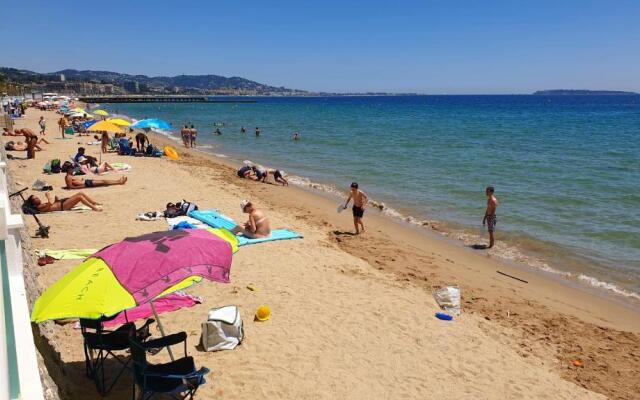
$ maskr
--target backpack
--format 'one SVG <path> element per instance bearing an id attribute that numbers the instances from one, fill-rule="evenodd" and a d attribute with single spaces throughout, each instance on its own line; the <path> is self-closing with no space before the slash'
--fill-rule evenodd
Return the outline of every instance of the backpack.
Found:
<path id="1" fill-rule="evenodd" d="M 60 159 L 54 159 L 52 160 L 51 161 L 51 166 L 50 164 L 51 169 L 51 173 L 53 173 L 57 174 L 61 172 L 61 163 Z"/>
<path id="2" fill-rule="evenodd" d="M 189 202 L 183 199 L 183 201 L 181 204 L 179 211 L 179 215 L 183 216 L 181 215 L 187 216 L 193 211 L 194 211 L 198 210 L 198 206 L 194 203 Z"/>
<path id="3" fill-rule="evenodd" d="M 205 351 L 232 350 L 243 341 L 244 335 L 243 322 L 237 307 L 232 305 L 219 308 L 214 308 L 209 311 L 208 320 L 202 323 L 202 332 L 201 343 Z"/>
<path id="4" fill-rule="evenodd" d="M 48 174 L 52 173 L 56 173 L 56 174 L 61 172 L 61 167 L 60 160 L 58 159 L 52 159 L 44 165 L 43 170 L 43 172 Z"/>

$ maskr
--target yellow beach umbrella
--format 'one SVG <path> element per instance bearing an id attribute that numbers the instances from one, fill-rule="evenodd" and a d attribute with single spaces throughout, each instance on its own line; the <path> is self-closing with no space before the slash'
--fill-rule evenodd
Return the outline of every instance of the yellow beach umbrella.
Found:
<path id="1" fill-rule="evenodd" d="M 111 118 L 106 121 L 116 125 L 121 126 L 127 127 L 131 125 L 131 123 L 123 119 L 119 118 Z"/>
<path id="2" fill-rule="evenodd" d="M 80 113 L 85 113 L 87 112 L 83 109 L 84 108 L 78 107 L 75 108 L 68 111 Z"/>
<path id="3" fill-rule="evenodd" d="M 114 133 L 122 133 L 124 132 L 122 128 L 115 124 L 109 121 L 101 121 L 92 125 L 87 129 L 90 131 L 104 131 Z"/>
<path id="4" fill-rule="evenodd" d="M 93 111 L 93 114 L 103 116 L 107 116 L 110 114 L 104 110 L 100 109 L 98 109 Z"/>

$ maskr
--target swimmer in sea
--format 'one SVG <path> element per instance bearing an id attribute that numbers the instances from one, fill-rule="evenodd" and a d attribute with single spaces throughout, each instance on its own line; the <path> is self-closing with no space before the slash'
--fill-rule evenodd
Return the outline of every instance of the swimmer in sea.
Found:
<path id="1" fill-rule="evenodd" d="M 256 127 L 255 130 L 255 136 L 258 137 L 259 137 L 261 132 L 260 131 L 259 127 Z"/>
<path id="2" fill-rule="evenodd" d="M 300 140 L 301 138 L 300 134 L 297 132 L 296 131 L 293 135 L 293 140 L 296 141 Z"/>

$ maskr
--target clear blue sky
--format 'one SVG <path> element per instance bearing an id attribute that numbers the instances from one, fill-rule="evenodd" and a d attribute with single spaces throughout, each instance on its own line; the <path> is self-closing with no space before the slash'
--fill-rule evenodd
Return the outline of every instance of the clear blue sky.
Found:
<path id="1" fill-rule="evenodd" d="M 320 91 L 412 91 L 424 93 L 526 93 L 540 89 L 559 88 L 640 90 L 640 0 L 474 1 L 379 1 L 375 0 L 271 1 L 146 1 L 2 1 L 0 65 L 49 72 L 66 68 L 107 70 L 150 75 L 207 74 L 242 77 L 273 85 Z"/>

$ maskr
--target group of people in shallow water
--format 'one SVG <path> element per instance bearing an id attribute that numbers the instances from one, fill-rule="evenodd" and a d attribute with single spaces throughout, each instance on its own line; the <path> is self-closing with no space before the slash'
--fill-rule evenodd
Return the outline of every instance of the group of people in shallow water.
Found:
<path id="1" fill-rule="evenodd" d="M 288 186 L 288 182 L 285 177 L 286 175 L 284 171 L 276 169 L 268 169 L 260 166 L 250 165 L 243 165 L 237 172 L 237 176 L 241 178 L 252 180 L 259 182 L 266 183 L 269 175 L 273 176 L 275 182 L 283 185 L 284 186 Z"/>

